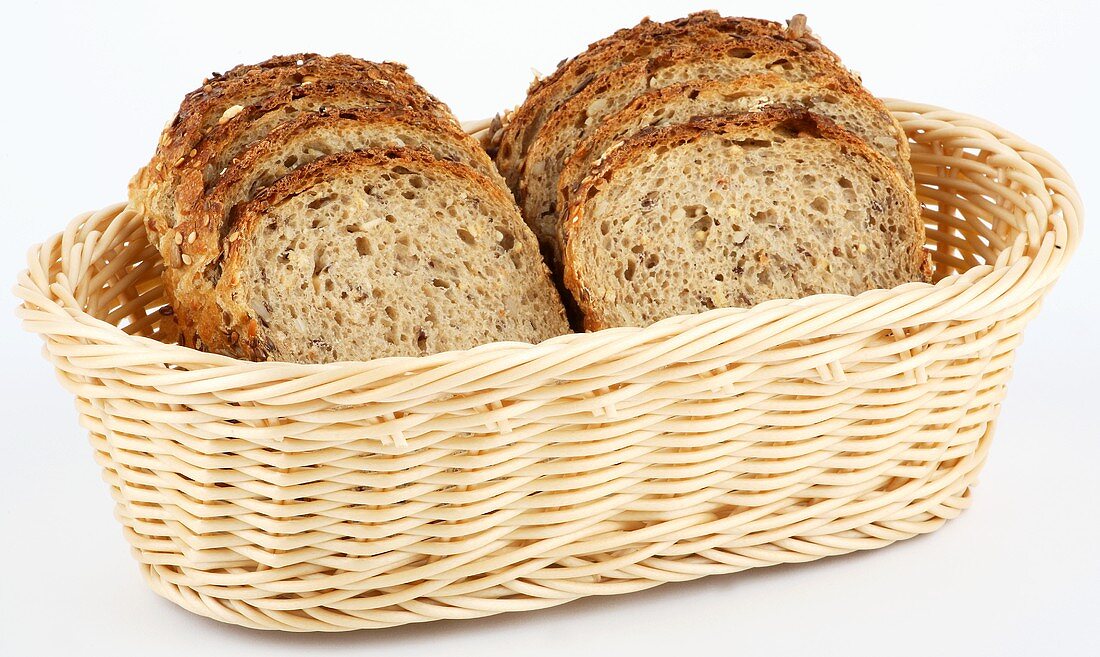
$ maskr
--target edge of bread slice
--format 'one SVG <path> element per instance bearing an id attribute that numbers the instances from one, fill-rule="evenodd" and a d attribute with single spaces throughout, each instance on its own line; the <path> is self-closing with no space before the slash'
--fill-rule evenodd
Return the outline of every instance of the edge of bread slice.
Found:
<path id="1" fill-rule="evenodd" d="M 172 121 L 164 128 L 152 160 L 135 174 L 129 186 L 130 202 L 141 210 L 152 242 L 159 243 L 161 235 L 174 216 L 178 178 L 182 171 L 204 163 L 199 157 L 203 141 L 230 122 L 244 123 L 249 114 L 243 110 L 271 101 L 318 94 L 323 83 L 342 82 L 358 84 L 364 93 L 406 104 L 436 105 L 438 116 L 451 116 L 448 108 L 425 92 L 399 64 L 369 62 L 344 55 L 325 57 L 311 55 L 295 56 L 276 57 L 259 64 L 238 66 L 225 74 L 211 77 L 199 88 L 186 95 Z"/>
<path id="2" fill-rule="evenodd" d="M 403 149 L 338 153 L 327 156 L 291 172 L 241 208 L 222 243 L 223 263 L 214 294 L 215 304 L 196 309 L 194 334 L 181 336 L 185 344 L 248 359 L 323 362 L 433 353 L 502 340 L 536 342 L 568 332 L 562 305 L 533 239 L 506 191 L 466 165 L 434 159 L 427 153 Z"/>
<path id="3" fill-rule="evenodd" d="M 801 43 L 761 38 L 679 48 L 650 60 L 636 62 L 599 77 L 559 107 L 548 120 L 531 146 L 521 167 L 521 179 L 516 197 L 524 217 L 543 244 L 554 242 L 558 222 L 557 193 L 561 169 L 572 150 L 601 124 L 604 118 L 622 109 L 637 97 L 649 91 L 694 79 L 734 79 L 742 76 L 771 72 L 787 80 L 803 81 L 829 74 L 841 79 L 852 76 L 837 61 L 818 50 L 808 50 Z"/>
<path id="4" fill-rule="evenodd" d="M 701 11 L 668 22 L 654 22 L 647 17 L 633 27 L 621 29 L 589 45 L 585 51 L 560 63 L 551 75 L 533 82 L 524 101 L 514 112 L 509 123 L 503 130 L 496 158 L 499 169 L 514 190 L 519 182 L 518 168 L 545 122 L 558 107 L 597 77 L 627 64 L 652 58 L 684 45 L 696 46 L 759 37 L 800 42 L 807 49 L 818 50 L 839 61 L 837 57 L 820 43 L 805 26 L 804 17 L 788 26 L 769 20 L 740 17 L 724 17 L 714 11 Z"/>
<path id="5" fill-rule="evenodd" d="M 464 164 L 493 181 L 502 191 L 508 192 L 490 159 L 473 138 L 444 121 L 417 112 L 400 112 L 386 107 L 356 110 L 343 110 L 334 115 L 306 113 L 277 126 L 263 139 L 252 144 L 229 164 L 222 175 L 213 181 L 207 190 L 197 171 L 190 181 L 181 181 L 181 196 L 192 196 L 199 199 L 192 210 L 183 213 L 179 223 L 165 232 L 162 251 L 165 262 L 165 284 L 177 306 L 194 310 L 213 303 L 213 290 L 220 277 L 222 242 L 239 207 L 255 198 L 265 189 L 297 169 L 323 157 L 346 151 L 403 148 L 427 152 L 437 159 Z M 193 316 L 207 311 L 179 313 L 177 320 L 183 332 L 189 331 Z M 196 188 L 185 192 L 187 185 Z"/>
<path id="6" fill-rule="evenodd" d="M 600 157 L 641 129 L 683 123 L 697 117 L 751 111 L 772 105 L 779 105 L 813 112 L 831 120 L 862 139 L 870 146 L 892 162 L 909 185 L 913 186 L 913 175 L 909 160 L 909 142 L 902 128 L 880 101 L 851 79 L 829 75 L 794 83 L 771 72 L 727 80 L 695 80 L 653 90 L 636 98 L 625 108 L 603 119 L 594 132 L 578 144 L 564 164 L 558 181 L 557 204 L 559 222 L 564 221 L 572 194 Z"/>
<path id="7" fill-rule="evenodd" d="M 564 281 L 584 314 L 584 326 L 592 330 L 615 326 L 642 326 L 664 318 L 722 307 L 748 307 L 773 298 L 798 298 L 819 293 L 853 294 L 912 281 L 928 281 L 931 273 L 929 255 L 924 248 L 924 228 L 916 198 L 891 163 L 856 137 L 829 120 L 809 112 L 774 106 L 757 112 L 699 118 L 683 124 L 645 129 L 608 154 L 579 188 L 563 230 Z"/>

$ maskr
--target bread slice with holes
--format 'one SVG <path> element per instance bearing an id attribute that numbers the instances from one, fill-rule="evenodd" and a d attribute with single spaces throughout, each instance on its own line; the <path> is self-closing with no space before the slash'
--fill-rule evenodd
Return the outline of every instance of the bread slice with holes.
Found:
<path id="1" fill-rule="evenodd" d="M 240 209 L 222 243 L 222 259 L 214 289 L 215 304 L 182 310 L 199 313 L 193 334 L 182 336 L 185 344 L 247 359 L 322 362 L 422 355 L 498 341 L 537 342 L 569 331 L 563 309 L 535 244 L 507 192 L 473 169 L 407 148 L 381 151 L 361 151 L 325 156 L 288 174 Z"/>
<path id="2" fill-rule="evenodd" d="M 796 83 L 770 73 L 728 80 L 696 80 L 651 91 L 636 98 L 624 109 L 605 118 L 591 135 L 577 146 L 564 164 L 558 184 L 559 221 L 563 221 L 572 194 L 597 160 L 608 150 L 620 144 L 642 128 L 678 124 L 700 116 L 752 111 L 772 104 L 810 111 L 829 119 L 861 138 L 873 149 L 891 162 L 910 186 L 914 182 L 909 160 L 909 145 L 904 131 L 882 103 L 850 78 L 826 76 Z"/>
<path id="3" fill-rule="evenodd" d="M 214 76 L 184 98 L 176 115 L 162 133 L 152 160 L 136 174 L 130 185 L 130 202 L 142 212 L 152 242 L 160 245 L 165 229 L 175 225 L 179 204 L 176 195 L 180 175 L 191 169 L 208 167 L 212 154 L 222 153 L 219 147 L 202 148 L 207 137 L 217 138 L 254 118 L 279 109 L 308 109 L 340 98 L 340 107 L 386 103 L 425 111 L 444 119 L 454 121 L 449 109 L 424 91 L 399 64 L 368 62 L 344 55 L 325 57 L 309 54 L 276 57 L 255 65 L 239 66 L 224 74 Z M 332 83 L 344 83 L 333 89 Z"/>
<path id="4" fill-rule="evenodd" d="M 558 108 L 543 127 L 527 154 L 523 165 L 517 198 L 524 216 L 542 243 L 551 245 L 555 241 L 558 223 L 556 206 L 559 177 L 564 163 L 575 146 L 592 134 L 605 118 L 621 110 L 637 97 L 651 90 L 695 79 L 729 80 L 749 75 L 771 72 L 788 81 L 801 82 L 829 75 L 839 79 L 852 78 L 850 74 L 831 57 L 792 41 L 758 38 L 701 46 L 680 48 L 656 58 L 627 65 L 598 78 Z"/>
<path id="5" fill-rule="evenodd" d="M 704 11 L 666 22 L 654 22 L 647 18 L 634 27 L 621 29 L 609 36 L 593 43 L 583 52 L 573 58 L 562 61 L 551 75 L 532 84 L 522 105 L 516 109 L 502 132 L 496 158 L 497 164 L 513 189 L 518 189 L 520 165 L 543 125 L 556 109 L 598 77 L 623 66 L 657 57 L 679 47 L 726 43 L 752 38 L 795 41 L 806 49 L 815 50 L 838 61 L 835 55 L 822 46 L 806 27 L 804 15 L 795 16 L 788 27 L 776 22 L 753 18 L 725 17 L 713 11 Z"/>
<path id="6" fill-rule="evenodd" d="M 217 279 L 223 239 L 228 231 L 227 224 L 241 206 L 256 197 L 265 189 L 295 170 L 325 156 L 354 150 L 405 148 L 423 151 L 438 159 L 467 165 L 490 180 L 506 193 L 506 187 L 487 155 L 473 139 L 450 123 L 425 114 L 399 111 L 388 107 L 341 111 L 335 114 L 302 113 L 277 126 L 263 139 L 254 143 L 229 161 L 224 171 L 208 180 L 194 170 L 192 178 L 181 181 L 179 197 L 197 199 L 191 208 L 181 210 L 181 218 L 175 227 L 167 229 L 162 252 L 165 258 L 165 286 L 177 306 L 194 309 L 213 302 L 213 281 Z M 201 311 L 179 313 L 178 321 L 183 331 L 189 331 L 195 317 L 205 313 Z"/>
<path id="7" fill-rule="evenodd" d="M 773 298 L 799 298 L 818 293 L 850 294 L 929 279 L 929 257 L 923 248 L 924 231 L 915 197 L 894 166 L 859 138 L 813 112 L 770 107 L 758 112 L 699 118 L 683 124 L 642 130 L 604 158 L 578 190 L 564 230 L 564 280 L 583 313 L 586 329 L 646 325 L 660 319 L 722 307 L 748 307 Z"/>

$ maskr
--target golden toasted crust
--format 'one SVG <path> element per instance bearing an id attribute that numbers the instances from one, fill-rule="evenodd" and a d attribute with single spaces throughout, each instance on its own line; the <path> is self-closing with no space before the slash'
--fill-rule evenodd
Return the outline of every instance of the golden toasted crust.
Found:
<path id="1" fill-rule="evenodd" d="M 582 182 L 576 193 L 561 232 L 564 282 L 584 316 L 584 329 L 597 330 L 610 327 L 601 321 L 593 300 L 577 273 L 571 241 L 573 232 L 586 220 L 585 206 L 619 171 L 660 146 L 676 147 L 713 134 L 735 134 L 753 129 L 764 129 L 789 132 L 827 139 L 841 144 L 851 157 L 864 159 L 882 178 L 896 178 L 899 188 L 906 188 L 904 180 L 891 163 L 870 148 L 864 141 L 825 118 L 811 112 L 781 107 L 769 107 L 756 112 L 700 117 L 687 123 L 641 130 L 619 147 L 607 153 Z M 914 267 L 929 279 L 928 254 L 919 246 L 913 250 Z M 923 237 L 924 231 L 919 205 L 913 196 L 910 211 L 914 234 Z"/>
<path id="2" fill-rule="evenodd" d="M 527 150 L 546 120 L 556 108 L 598 76 L 623 65 L 649 58 L 676 47 L 760 37 L 801 43 L 806 49 L 816 50 L 838 61 L 835 55 L 823 46 L 804 26 L 804 16 L 789 28 L 772 21 L 749 18 L 724 17 L 713 11 L 704 11 L 671 21 L 660 23 L 645 19 L 632 28 L 620 29 L 613 34 L 590 45 L 586 51 L 575 57 L 561 62 L 553 74 L 533 83 L 523 104 L 516 109 L 502 134 L 496 160 L 505 178 L 514 189 L 518 182 L 517 170 Z"/>
<path id="3" fill-rule="evenodd" d="M 324 157 L 297 170 L 278 181 L 240 209 L 231 220 L 228 232 L 221 246 L 223 261 L 214 296 L 216 303 L 199 304 L 185 309 L 195 320 L 191 333 L 181 331 L 181 341 L 186 345 L 253 360 L 266 360 L 274 350 L 253 311 L 232 300 L 232 291 L 238 285 L 245 252 L 251 242 L 250 235 L 259 228 L 266 212 L 317 185 L 343 175 L 351 175 L 369 168 L 402 166 L 416 170 L 430 169 L 467 181 L 476 188 L 477 196 L 485 202 L 513 208 L 514 203 L 507 191 L 488 178 L 465 165 L 436 159 L 427 153 L 405 149 L 388 149 L 341 153 Z M 515 238 L 529 241 L 529 253 L 537 253 L 534 237 L 522 230 Z M 552 289 L 548 271 L 542 265 L 542 272 L 548 288 Z"/>
<path id="4" fill-rule="evenodd" d="M 729 80 L 700 79 L 656 89 L 634 99 L 628 106 L 603 120 L 592 134 L 578 144 L 566 161 L 559 178 L 558 187 L 558 203 L 559 217 L 563 222 L 573 194 L 596 160 L 600 158 L 609 147 L 628 138 L 639 118 L 685 97 L 693 98 L 710 93 L 720 95 L 734 101 L 739 97 L 765 94 L 769 91 L 789 87 L 794 84 L 772 73 L 765 73 Z M 892 126 L 897 145 L 896 161 L 907 164 L 909 157 L 909 144 L 904 132 L 882 102 L 849 76 L 838 77 L 830 73 L 814 79 L 809 85 L 803 85 L 807 94 L 827 92 L 848 96 L 882 117 L 883 123 Z M 903 177 L 912 185 L 912 171 L 903 167 L 901 171 Z M 762 105 L 785 104 L 766 98 Z"/>

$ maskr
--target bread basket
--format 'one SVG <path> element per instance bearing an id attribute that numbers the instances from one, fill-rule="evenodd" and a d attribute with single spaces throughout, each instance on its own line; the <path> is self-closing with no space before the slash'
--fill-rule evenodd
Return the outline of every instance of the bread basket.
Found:
<path id="1" fill-rule="evenodd" d="M 1070 177 L 1047 153 L 980 119 L 925 105 L 891 100 L 890 106 L 913 142 L 913 161 L 936 266 L 936 284 L 914 283 L 855 296 L 823 295 L 673 318 L 651 326 L 563 336 L 540 344 L 494 343 L 463 352 L 325 365 L 245 362 L 176 346 L 159 279 L 161 265 L 137 215 L 119 205 L 81 216 L 33 251 L 16 287 L 24 327 L 43 336 L 46 356 L 73 395 L 134 555 L 153 590 L 195 613 L 246 627 L 295 631 L 347 630 L 550 607 L 584 596 L 626 593 L 668 582 L 877 548 L 936 529 L 968 507 L 971 486 L 984 462 L 1022 332 L 1080 241 L 1081 204 Z"/>

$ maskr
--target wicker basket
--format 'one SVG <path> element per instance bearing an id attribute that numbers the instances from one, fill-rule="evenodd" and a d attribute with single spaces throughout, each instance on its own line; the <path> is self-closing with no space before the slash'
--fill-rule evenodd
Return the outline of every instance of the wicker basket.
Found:
<path id="1" fill-rule="evenodd" d="M 168 344 L 173 318 L 164 312 L 158 255 L 147 243 L 140 218 L 119 205 L 79 217 L 62 233 L 33 249 L 17 287 L 24 326 L 45 338 L 45 354 L 73 394 L 134 554 L 154 591 L 196 613 L 248 627 L 299 631 L 346 630 L 549 607 L 583 596 L 625 593 L 667 582 L 876 548 L 936 529 L 962 511 L 985 458 L 1020 334 L 1079 242 L 1081 205 L 1068 174 L 1045 152 L 982 120 L 927 106 L 894 100 L 889 104 L 913 141 L 913 158 L 938 280 L 850 296 L 822 295 L 673 318 L 642 329 L 615 329 L 560 337 L 537 345 L 501 343 L 431 356 L 321 365 L 244 362 Z"/>

